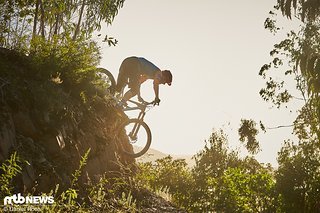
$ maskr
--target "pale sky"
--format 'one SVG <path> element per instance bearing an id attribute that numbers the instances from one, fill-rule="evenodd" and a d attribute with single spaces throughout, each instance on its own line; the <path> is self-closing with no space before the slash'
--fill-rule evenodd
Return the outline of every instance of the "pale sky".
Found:
<path id="1" fill-rule="evenodd" d="M 147 113 L 145 120 L 150 127 L 153 135 L 152 148 L 170 154 L 195 154 L 204 147 L 204 140 L 209 138 L 213 128 L 217 129 L 224 128 L 229 136 L 231 146 L 239 147 L 237 132 L 241 118 L 261 120 L 268 126 L 288 125 L 294 118 L 294 113 L 270 109 L 271 104 L 266 103 L 259 97 L 259 91 L 264 85 L 264 81 L 258 74 L 261 66 L 270 61 L 269 53 L 277 39 L 263 27 L 263 23 L 276 0 L 254 0 L 230 1 L 202 0 L 198 1 L 184 0 L 127 0 L 111 26 L 101 32 L 116 38 L 119 42 L 116 47 L 110 47 L 103 45 L 101 66 L 111 71 L 117 77 L 120 64 L 127 56 L 137 56 L 144 57 L 152 62 L 161 69 L 170 69 L 173 74 L 173 82 L 171 87 L 160 85 L 160 106 L 154 108 Z M 257 157 L 261 162 L 269 162 L 275 165 L 277 153 L 284 139 L 290 137 L 290 129 L 271 130 L 268 134 L 261 134 L 260 140 L 262 151 Z M 141 90 L 142 96 L 151 101 L 154 97 L 151 81 L 143 85 Z"/>

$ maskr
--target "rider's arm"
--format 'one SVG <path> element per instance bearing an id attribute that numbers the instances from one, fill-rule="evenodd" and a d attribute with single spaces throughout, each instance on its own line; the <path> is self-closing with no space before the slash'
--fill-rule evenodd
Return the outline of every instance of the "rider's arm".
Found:
<path id="1" fill-rule="evenodd" d="M 154 92 L 155 94 L 155 98 L 158 99 L 159 99 L 159 82 L 156 81 L 158 80 L 154 80 L 153 85 Z"/>
<path id="2" fill-rule="evenodd" d="M 161 71 L 159 71 L 155 76 L 153 83 L 153 85 L 155 96 L 154 104 L 157 105 L 159 105 L 160 101 L 159 96 L 159 85 L 161 82 Z"/>
<path id="3" fill-rule="evenodd" d="M 161 82 L 161 71 L 159 71 L 155 76 L 153 83 L 153 86 L 155 95 L 155 99 L 159 99 L 159 85 Z"/>
<path id="4" fill-rule="evenodd" d="M 159 96 L 159 83 L 156 81 L 155 80 L 153 86 L 155 94 L 155 98 L 153 102 L 154 105 L 159 105 L 160 101 Z"/>

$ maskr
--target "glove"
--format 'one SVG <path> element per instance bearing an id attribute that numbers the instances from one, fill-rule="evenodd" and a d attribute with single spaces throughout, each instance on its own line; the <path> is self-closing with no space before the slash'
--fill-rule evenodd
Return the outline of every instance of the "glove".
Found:
<path id="1" fill-rule="evenodd" d="M 157 96 L 153 102 L 153 105 L 159 105 L 159 104 L 161 100 L 160 100 Z"/>

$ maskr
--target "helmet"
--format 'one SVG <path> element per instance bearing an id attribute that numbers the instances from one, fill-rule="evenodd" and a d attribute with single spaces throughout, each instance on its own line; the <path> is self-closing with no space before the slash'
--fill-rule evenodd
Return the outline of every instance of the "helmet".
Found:
<path id="1" fill-rule="evenodd" d="M 170 86 L 171 86 L 172 80 L 172 73 L 168 70 L 164 70 L 163 72 L 162 70 L 162 75 L 164 79 L 164 82 L 168 84 Z"/>

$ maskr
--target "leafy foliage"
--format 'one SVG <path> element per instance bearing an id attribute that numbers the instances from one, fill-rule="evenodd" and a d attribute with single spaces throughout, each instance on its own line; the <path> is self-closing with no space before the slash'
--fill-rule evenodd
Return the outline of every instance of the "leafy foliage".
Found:
<path id="1" fill-rule="evenodd" d="M 296 13 L 300 19 L 301 18 L 304 21 L 314 20 L 315 19 L 319 16 L 320 12 L 320 2 L 316 0 L 278 0 L 278 6 L 282 12 L 283 15 L 286 16 L 291 19 L 293 13 Z"/>
<path id="2" fill-rule="evenodd" d="M 216 191 L 219 195 L 215 205 L 218 211 L 227 212 L 276 212 L 277 197 L 275 191 L 275 182 L 273 178 L 269 172 L 265 169 L 261 168 L 253 173 L 248 173 L 247 169 L 241 168 L 228 168 L 223 175 L 218 179 L 209 179 L 208 183 L 210 184 L 212 188 L 216 188 Z"/>
<path id="3" fill-rule="evenodd" d="M 14 49 L 23 55 L 27 55 L 29 62 L 29 76 L 46 82 L 48 80 L 57 83 L 61 83 L 65 90 L 77 96 L 81 93 L 83 101 L 94 91 L 92 84 L 96 84 L 97 78 L 95 71 L 100 59 L 100 54 L 98 44 L 92 40 L 93 32 L 101 29 L 103 23 L 111 24 L 114 18 L 118 13 L 119 9 L 123 6 L 124 0 L 112 0 L 104 1 L 82 0 L 69 1 L 35 0 L 26 1 L 16 0 L 11 0 L 7 1 L 0 1 L 0 46 L 9 49 Z M 106 36 L 104 41 L 113 46 L 117 43 L 116 39 Z"/>
<path id="4" fill-rule="evenodd" d="M 0 167 L 0 197 L 1 199 L 8 195 L 12 194 L 13 190 L 13 184 L 12 182 L 14 177 L 16 177 L 20 172 L 21 174 L 22 169 L 19 164 L 20 164 L 19 155 L 18 157 L 16 152 L 12 153 L 9 160 L 8 158 Z"/>
<path id="5" fill-rule="evenodd" d="M 274 212 L 277 208 L 278 197 L 275 188 L 275 181 L 271 169 L 260 164 L 253 158 L 248 158 L 241 159 L 236 151 L 229 149 L 226 135 L 221 131 L 217 131 L 212 133 L 204 148 L 195 156 L 196 164 L 192 170 L 186 169 L 186 164 L 182 161 L 172 160 L 171 156 L 158 160 L 155 164 L 149 163 L 140 164 L 141 171 L 137 178 L 154 190 L 168 187 L 168 192 L 173 202 L 190 212 Z"/>
<path id="6" fill-rule="evenodd" d="M 91 148 L 89 148 L 85 154 L 81 158 L 80 162 L 79 167 L 72 175 L 73 178 L 71 182 L 71 187 L 75 187 L 76 186 L 76 182 L 77 182 L 81 174 L 81 171 L 84 166 L 85 166 L 88 159 L 88 157 L 90 153 Z"/>
<path id="7" fill-rule="evenodd" d="M 196 188 L 192 198 L 191 198 L 194 203 L 191 207 L 192 211 L 210 211 L 214 210 L 220 212 L 239 212 L 244 211 L 255 212 L 257 207 L 270 210 L 275 207 L 273 201 L 275 197 L 273 193 L 273 186 L 269 184 L 271 188 L 266 189 L 256 187 L 258 182 L 262 180 L 267 182 L 263 184 L 271 183 L 274 181 L 269 169 L 265 168 L 253 158 L 246 157 L 248 158 L 241 159 L 237 151 L 231 150 L 228 147 L 228 143 L 226 135 L 221 131 L 219 132 L 213 132 L 204 149 L 197 154 L 196 159 L 196 165 L 193 170 L 193 176 L 195 179 Z M 260 199 L 266 199 L 270 201 L 257 204 L 252 200 L 258 200 Z M 249 196 L 256 194 L 254 198 Z M 265 179 L 260 179 L 262 175 Z M 237 175 L 242 178 L 237 178 Z M 248 181 L 243 181 L 248 179 Z M 259 195 L 261 193 L 264 195 Z"/>
<path id="8" fill-rule="evenodd" d="M 15 0 L 10 0 L 8 1 L 0 1 L 0 46 L 2 47 L 27 50 L 31 40 L 39 37 L 48 42 L 54 42 L 56 36 L 65 37 L 69 37 L 75 40 L 82 38 L 86 40 L 91 38 L 93 31 L 101 29 L 101 22 L 105 22 L 110 25 L 120 9 L 123 6 L 124 0 L 97 1 L 89 0 L 84 0 L 64 1 L 60 0 L 56 1 L 50 0 L 33 0 L 29 1 Z"/>
<path id="9" fill-rule="evenodd" d="M 256 138 L 258 131 L 256 127 L 256 123 L 252 120 L 241 119 L 241 126 L 239 130 L 238 131 L 240 137 L 239 140 L 244 143 L 246 140 L 246 142 L 245 146 L 250 153 L 255 154 L 259 151 L 259 143 Z"/>
<path id="10" fill-rule="evenodd" d="M 32 56 L 30 57 L 34 72 L 35 77 L 46 80 L 60 79 L 60 83 L 64 86 L 68 88 L 72 86 L 77 86 L 93 80 L 95 76 L 94 70 L 99 61 L 100 57 L 99 49 L 95 42 L 81 40 L 73 41 L 70 37 L 66 37 L 62 40 L 60 37 L 55 37 L 55 42 L 51 43 L 43 40 L 44 39 L 34 39 L 31 44 L 33 49 Z"/>
<path id="11" fill-rule="evenodd" d="M 293 133 L 298 137 L 298 142 L 285 141 L 284 145 L 278 155 L 279 168 L 276 174 L 276 189 L 279 194 L 281 202 L 280 209 L 284 212 L 315 212 L 319 210 L 319 181 L 320 157 L 319 159 L 320 120 L 319 89 L 320 85 L 319 68 L 320 64 L 319 55 L 320 50 L 319 35 L 319 24 L 320 6 L 319 1 L 307 1 L 281 0 L 278 7 L 285 16 L 291 17 L 292 12 L 292 8 L 296 10 L 297 17 L 303 21 L 298 32 L 291 31 L 287 34 L 287 38 L 275 45 L 270 54 L 273 58 L 273 62 L 280 59 L 282 63 L 271 63 L 264 65 L 261 69 L 259 74 L 266 79 L 266 75 L 271 75 L 271 69 L 278 69 L 287 67 L 281 71 L 288 77 L 292 77 L 295 81 L 296 88 L 299 93 L 300 97 L 294 97 L 289 94 L 285 97 L 291 97 L 290 101 L 297 100 L 302 101 L 302 107 L 298 110 L 296 119 L 293 123 Z M 286 87 L 286 82 L 276 84 L 281 86 L 269 86 L 267 81 L 267 88 L 262 90 L 260 94 L 265 101 L 271 101 L 278 106 L 290 100 L 285 98 L 276 101 L 280 90 Z"/>
<path id="12" fill-rule="evenodd" d="M 186 206 L 189 202 L 190 190 L 193 184 L 191 174 L 189 170 L 185 161 L 180 159 L 174 161 L 170 155 L 166 157 L 161 159 L 156 160 L 155 164 L 149 163 L 143 163 L 139 165 L 140 171 L 137 176 L 137 180 L 141 184 L 146 186 L 156 192 L 161 190 L 167 189 L 166 192 L 172 195 L 171 200 L 180 206 Z"/>
<path id="13" fill-rule="evenodd" d="M 277 182 L 276 185 L 277 189 L 281 195 L 282 203 L 281 207 L 284 212 L 296 212 L 297 210 L 305 212 L 318 212 L 320 204 L 319 200 L 320 192 L 320 148 L 318 142 L 312 141 L 295 145 L 291 142 L 287 141 L 279 153 L 278 161 L 279 163 L 279 168 L 276 175 Z"/>
<path id="14" fill-rule="evenodd" d="M 121 172 L 110 176 L 105 175 L 100 177 L 99 181 L 95 182 L 90 182 L 84 187 L 77 183 L 88 159 L 89 155 L 89 149 L 81 158 L 79 167 L 72 175 L 73 179 L 70 187 L 61 192 L 59 184 L 47 194 L 41 194 L 41 196 L 54 196 L 54 203 L 50 205 L 42 205 L 36 207 L 30 203 L 23 206 L 27 208 L 29 204 L 34 209 L 45 212 L 112 212 L 143 212 L 143 209 L 149 209 L 150 196 L 155 196 L 150 193 L 146 193 L 145 189 L 142 186 L 135 183 L 132 178 L 133 176 L 132 171 L 119 171 Z M 20 174 L 22 169 L 19 164 L 21 164 L 20 160 L 16 152 L 10 156 L 10 158 L 0 165 L 1 176 L 0 177 L 0 195 L 2 200 L 6 196 L 10 196 L 14 193 L 13 188 L 16 185 L 13 182 L 15 177 Z M 27 196 L 33 196 L 34 192 L 30 192 Z M 39 196 L 38 192 L 36 192 L 35 196 Z"/>
<path id="15" fill-rule="evenodd" d="M 279 43 L 274 45 L 274 50 L 272 50 L 270 54 L 273 58 L 273 62 L 280 61 L 280 62 L 263 65 L 259 73 L 262 77 L 266 79 L 268 75 L 271 75 L 271 70 L 274 69 L 281 69 L 286 61 L 290 69 L 286 69 L 283 73 L 287 78 L 291 77 L 295 82 L 297 91 L 300 93 L 300 97 L 295 97 L 290 93 L 297 92 L 293 90 L 289 91 L 286 87 L 287 85 L 285 81 L 278 82 L 271 76 L 266 83 L 266 88 L 261 89 L 260 94 L 263 99 L 267 101 L 270 101 L 278 107 L 293 100 L 301 100 L 305 105 L 297 112 L 299 113 L 295 122 L 294 123 L 294 131 L 300 139 L 306 138 L 305 139 L 319 136 L 319 103 L 319 86 L 320 88 L 318 73 L 318 62 L 317 55 L 319 51 L 319 26 L 314 23 L 307 23 L 306 25 L 302 26 L 300 32 L 297 33 L 292 31 L 287 34 L 287 38 Z"/>

